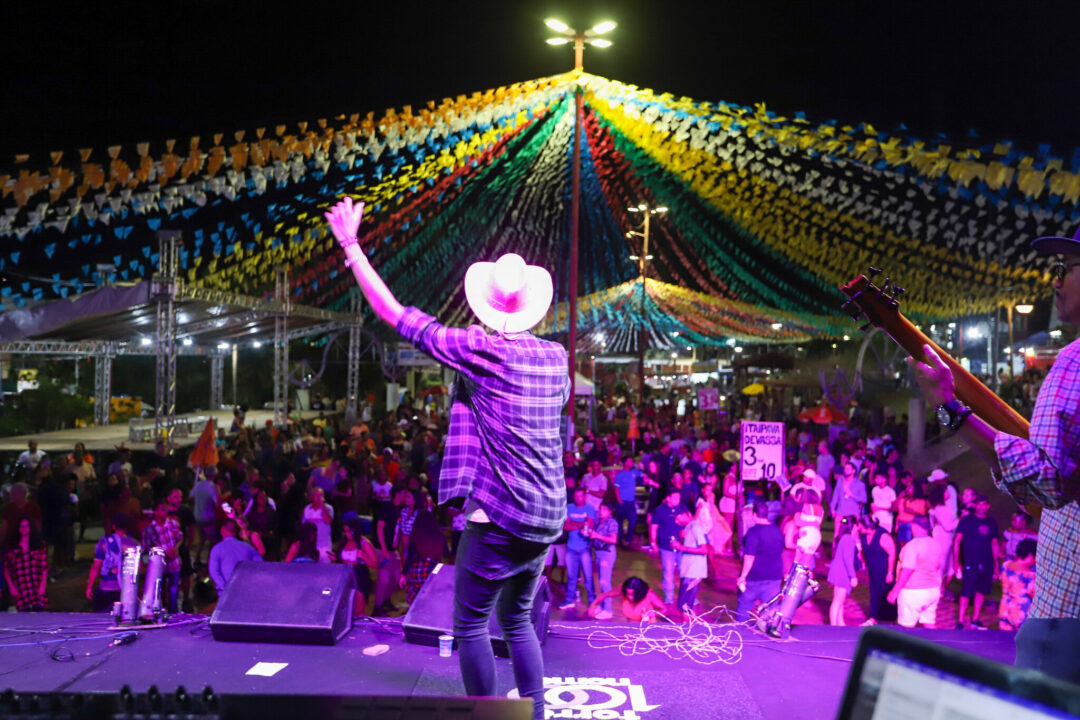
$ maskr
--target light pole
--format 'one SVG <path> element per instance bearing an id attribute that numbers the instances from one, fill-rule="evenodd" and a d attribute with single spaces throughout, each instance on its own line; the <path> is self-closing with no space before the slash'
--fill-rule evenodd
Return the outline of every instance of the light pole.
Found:
<path id="1" fill-rule="evenodd" d="M 1015 377 L 1015 364 L 1013 356 L 1014 347 L 1013 310 L 1022 315 L 1029 315 L 1035 307 L 1031 304 L 1024 303 L 1013 306 L 1010 302 L 1007 306 L 1008 316 L 1009 358 L 1009 372 L 1010 378 Z"/>
<path id="2" fill-rule="evenodd" d="M 638 261 L 641 285 L 641 293 L 639 309 L 639 315 L 641 319 L 638 343 L 639 375 L 638 379 L 639 399 L 639 406 L 644 407 L 645 357 L 647 341 L 647 332 L 644 321 L 646 286 L 646 278 L 648 267 L 648 262 L 654 257 L 649 253 L 650 219 L 653 215 L 663 214 L 667 212 L 668 208 L 664 206 L 652 207 L 645 203 L 641 203 L 636 206 L 626 209 L 632 213 L 640 213 L 643 217 L 642 231 L 627 231 L 626 238 L 640 237 L 643 239 L 642 251 L 641 255 L 631 255 L 629 259 Z"/>
<path id="3" fill-rule="evenodd" d="M 569 338 L 568 342 L 569 374 L 571 389 L 568 410 L 566 448 L 570 449 L 575 433 L 574 421 L 577 323 L 579 222 L 580 208 L 580 135 L 583 124 L 583 94 L 579 83 L 575 83 L 575 115 L 573 145 L 573 174 L 569 301 L 568 305 L 569 319 Z M 616 28 L 616 23 L 611 21 L 601 22 L 583 33 L 578 32 L 560 20 L 548 18 L 544 25 L 560 35 L 547 39 L 549 45 L 563 45 L 573 42 L 575 55 L 575 70 L 580 74 L 583 69 L 583 51 L 586 43 L 599 48 L 610 47 L 611 41 L 598 37 Z"/>

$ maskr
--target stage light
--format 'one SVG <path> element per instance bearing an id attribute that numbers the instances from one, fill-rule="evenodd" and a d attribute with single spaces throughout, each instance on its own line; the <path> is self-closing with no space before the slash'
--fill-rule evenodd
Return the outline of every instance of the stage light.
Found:
<path id="1" fill-rule="evenodd" d="M 1020 314 L 1030 314 L 1034 309 L 1033 305 L 1029 304 L 1019 304 L 1015 306 L 1016 313 L 1017 312 Z"/>
<path id="2" fill-rule="evenodd" d="M 782 329 L 783 325 L 782 323 L 778 322 L 774 322 L 769 326 L 774 330 L 778 330 Z"/>
<path id="3" fill-rule="evenodd" d="M 628 207 L 628 212 L 632 212 L 635 213 L 640 212 L 640 209 L 637 207 Z"/>
<path id="4" fill-rule="evenodd" d="M 1062 335 L 1062 331 L 1059 329 L 1054 329 L 1056 330 L 1052 330 L 1048 333 L 1050 337 L 1055 338 L 1060 338 Z"/>
<path id="5" fill-rule="evenodd" d="M 658 213 L 666 213 L 669 209 L 665 206 L 660 206 L 656 208 L 655 207 L 655 212 Z"/>
<path id="6" fill-rule="evenodd" d="M 231 347 L 230 346 L 228 342 L 222 342 L 217 345 L 218 350 L 227 350 Z"/>
<path id="7" fill-rule="evenodd" d="M 846 334 L 842 336 L 844 341 L 848 341 L 850 340 L 850 336 Z"/>
<path id="8" fill-rule="evenodd" d="M 148 346 L 152 344 L 152 341 L 148 338 L 144 337 L 140 339 L 140 345 L 144 346 Z"/>
<path id="9" fill-rule="evenodd" d="M 600 48 L 606 48 L 611 46 L 612 42 L 608 40 L 604 39 L 588 39 L 589 44 L 595 47 Z"/>
<path id="10" fill-rule="evenodd" d="M 545 25 L 553 31 L 562 33 L 570 30 L 569 26 L 563 22 L 555 18 L 549 18 L 544 21 Z"/>
<path id="11" fill-rule="evenodd" d="M 193 342 L 191 338 L 187 337 L 182 340 L 182 344 L 185 346 L 191 346 Z"/>
<path id="12" fill-rule="evenodd" d="M 734 348 L 734 352 L 737 353 L 742 353 L 743 351 L 743 347 L 739 346 L 735 346 Z"/>
<path id="13" fill-rule="evenodd" d="M 965 334 L 968 340 L 973 340 L 979 339 L 983 337 L 982 332 L 980 328 L 976 326 L 969 328 Z"/>
<path id="14" fill-rule="evenodd" d="M 955 322 L 952 322 L 948 323 L 948 328 L 950 329 L 954 329 L 956 328 L 956 324 Z"/>
<path id="15" fill-rule="evenodd" d="M 592 27 L 591 32 L 598 34 L 604 34 L 611 31 L 617 27 L 617 23 L 613 21 L 603 21 Z"/>
<path id="16" fill-rule="evenodd" d="M 567 38 L 548 38 L 546 41 L 547 44 L 554 46 L 560 46 L 568 43 L 571 41 Z"/>
<path id="17" fill-rule="evenodd" d="M 252 344 L 254 348 L 261 348 L 262 344 L 260 341 L 254 341 Z"/>

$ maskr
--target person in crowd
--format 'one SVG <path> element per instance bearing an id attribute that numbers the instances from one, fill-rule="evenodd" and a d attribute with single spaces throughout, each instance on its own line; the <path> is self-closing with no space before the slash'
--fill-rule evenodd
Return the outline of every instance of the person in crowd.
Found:
<path id="1" fill-rule="evenodd" d="M 999 629 L 1010 631 L 1018 631 L 1026 619 L 1035 595 L 1036 575 L 1035 565 L 1037 545 L 1036 540 L 1026 537 L 1017 544 L 1016 557 L 1003 563 L 1001 572 L 1002 592 L 998 613 L 999 621 Z"/>
<path id="2" fill-rule="evenodd" d="M 48 597 L 47 593 L 49 568 L 47 550 L 41 533 L 31 518 L 23 516 L 9 531 L 9 536 L 5 538 L 3 561 L 3 577 L 16 608 L 19 612 L 47 610 L 48 605 Z"/>
<path id="3" fill-rule="evenodd" d="M 915 517 L 929 517 L 929 504 L 926 498 L 924 483 L 914 481 L 907 484 L 899 494 L 896 504 L 897 541 L 901 546 L 910 540 L 913 535 L 911 523 Z"/>
<path id="4" fill-rule="evenodd" d="M 354 617 L 366 614 L 367 601 L 371 596 L 373 586 L 371 576 L 371 569 L 377 567 L 377 559 L 374 547 L 368 538 L 363 535 L 361 520 L 357 517 L 351 517 L 343 523 L 343 539 L 335 553 L 340 562 L 352 567 L 357 591 L 354 600 Z"/>
<path id="5" fill-rule="evenodd" d="M 216 543 L 218 539 L 218 528 L 217 524 L 218 508 L 221 499 L 216 483 L 217 470 L 213 465 L 203 468 L 201 477 L 191 490 L 190 495 L 193 502 L 192 508 L 199 531 L 199 543 L 194 554 L 193 561 L 197 564 L 201 561 L 203 549 Z"/>
<path id="6" fill-rule="evenodd" d="M 15 529 L 22 518 L 30 518 L 37 527 L 41 527 L 42 519 L 42 512 L 39 504 L 30 498 L 29 488 L 25 483 L 17 482 L 11 486 L 8 501 L 0 512 L 0 537 L 7 537 Z"/>
<path id="7" fill-rule="evenodd" d="M 946 596 L 947 585 L 953 576 L 952 553 L 954 536 L 958 523 L 958 519 L 955 513 L 955 505 L 951 508 L 947 500 L 947 486 L 939 482 L 935 482 L 929 485 L 928 502 L 930 506 L 929 515 L 931 522 L 933 539 L 941 545 L 943 554 L 942 559 L 942 597 Z"/>
<path id="8" fill-rule="evenodd" d="M 244 516 L 248 528 L 250 541 L 264 560 L 277 560 L 279 547 L 276 534 L 277 522 L 277 514 L 267 493 L 261 488 L 256 488 Z"/>
<path id="9" fill-rule="evenodd" d="M 329 554 L 332 549 L 331 529 L 334 516 L 334 509 L 326 503 L 324 494 L 321 488 L 315 486 L 310 493 L 310 504 L 305 507 L 301 515 L 302 522 L 311 522 L 317 529 L 317 545 L 320 555 L 319 562 L 329 562 Z"/>
<path id="10" fill-rule="evenodd" d="M 618 524 L 612 515 L 612 508 L 608 503 L 602 503 L 599 509 L 599 516 L 593 528 L 585 527 L 582 532 L 590 542 L 595 556 L 594 560 L 597 571 L 601 593 L 606 593 L 612 589 L 612 576 L 616 559 L 616 545 L 619 529 Z M 600 611 L 594 616 L 598 619 L 603 620 L 612 618 L 612 606 L 610 600 L 603 604 Z"/>
<path id="11" fill-rule="evenodd" d="M 831 500 L 830 509 L 837 526 L 850 528 L 862 513 L 867 500 L 866 486 L 863 481 L 859 478 L 857 465 L 850 460 L 843 465 L 843 474 L 836 484 Z"/>
<path id="12" fill-rule="evenodd" d="M 321 556 L 318 546 L 318 531 L 316 525 L 310 522 L 302 522 L 296 538 L 290 545 L 286 552 L 284 562 L 319 562 Z"/>
<path id="13" fill-rule="evenodd" d="M 407 487 L 402 494 L 402 505 L 399 520 L 396 527 L 395 545 L 398 549 L 403 569 L 405 558 L 410 548 L 410 539 L 417 516 L 424 507 L 421 495 L 418 491 Z"/>
<path id="14" fill-rule="evenodd" d="M 646 522 L 647 527 L 652 523 L 652 514 L 659 505 L 663 502 L 662 487 L 665 481 L 661 476 L 660 466 L 656 460 L 651 455 L 649 459 L 645 464 L 645 470 L 643 473 L 642 481 L 649 495 L 648 505 L 647 503 Z"/>
<path id="15" fill-rule="evenodd" d="M 211 548 L 208 563 L 210 577 L 217 590 L 219 598 L 223 595 L 229 581 L 239 563 L 249 561 L 262 562 L 262 558 L 254 547 L 239 537 L 242 531 L 240 524 L 234 518 L 228 518 L 222 524 L 220 531 L 222 539 Z"/>
<path id="16" fill-rule="evenodd" d="M 940 545 L 930 535 L 930 520 L 924 516 L 916 516 L 911 521 L 912 539 L 901 547 L 899 558 L 899 571 L 894 585 L 887 597 L 888 602 L 897 604 L 898 624 L 904 627 L 914 627 L 920 623 L 926 627 L 935 627 L 937 620 L 937 611 L 941 595 L 940 576 L 943 553 Z"/>
<path id="17" fill-rule="evenodd" d="M 427 509 L 422 509 L 416 514 L 411 531 L 408 536 L 408 545 L 405 555 L 402 575 L 399 581 L 399 586 L 406 591 L 406 602 L 412 604 L 424 583 L 447 552 L 445 537 L 433 513 Z"/>
<path id="18" fill-rule="evenodd" d="M 52 474 L 46 478 L 39 488 L 37 494 L 38 502 L 42 512 L 42 532 L 47 544 L 53 547 L 53 558 L 50 568 L 55 576 L 61 570 L 74 562 L 74 521 L 77 514 L 77 503 L 74 499 L 75 476 L 69 473 L 65 475 Z"/>
<path id="19" fill-rule="evenodd" d="M 1024 511 L 1017 511 L 1011 516 L 1010 526 L 1003 531 L 1002 535 L 1004 541 L 1002 545 L 1003 560 L 1015 560 L 1019 557 L 1018 552 L 1019 543 L 1027 539 L 1036 540 L 1038 534 L 1028 528 L 1029 516 Z"/>
<path id="20" fill-rule="evenodd" d="M 99 539 L 96 545 L 87 584 L 86 597 L 93 602 L 93 612 L 111 611 L 114 603 L 120 601 L 120 583 L 119 576 L 125 549 L 139 547 L 137 536 L 137 521 L 122 513 L 113 517 L 111 532 Z"/>
<path id="21" fill-rule="evenodd" d="M 675 573 L 678 561 L 677 549 L 673 546 L 683 527 L 691 522 L 690 510 L 681 502 L 681 495 L 679 487 L 671 485 L 662 504 L 653 511 L 649 528 L 651 550 L 659 554 L 662 570 L 662 583 L 665 604 L 672 605 L 676 602 L 675 589 Z"/>
<path id="22" fill-rule="evenodd" d="M 860 552 L 867 571 L 869 590 L 869 616 L 863 625 L 871 625 L 892 619 L 888 611 L 887 596 L 894 579 L 894 570 L 897 553 L 895 543 L 891 535 L 877 523 L 876 515 L 865 514 L 859 518 L 856 529 Z"/>
<path id="23" fill-rule="evenodd" d="M 603 603 L 616 597 L 622 597 L 621 612 L 627 621 L 633 622 L 656 623 L 659 615 L 666 611 L 666 605 L 658 595 L 651 589 L 646 581 L 636 576 L 629 576 L 623 583 L 619 589 L 613 589 L 599 595 L 590 606 L 590 615 L 596 616 Z"/>
<path id="24" fill-rule="evenodd" d="M 730 543 L 732 531 L 722 516 L 718 507 L 716 494 L 717 488 L 717 483 L 703 484 L 702 491 L 702 500 L 707 514 L 710 530 L 707 534 L 708 549 L 707 560 L 709 575 L 715 579 L 720 577 L 722 570 L 722 558 L 725 553 L 725 549 Z"/>
<path id="25" fill-rule="evenodd" d="M 927 478 L 928 488 L 928 496 L 932 488 L 938 486 L 943 487 L 944 497 L 944 501 L 949 508 L 953 515 L 958 517 L 958 493 L 955 485 L 948 481 L 948 474 L 943 470 L 939 468 L 933 470 Z"/>
<path id="26" fill-rule="evenodd" d="M 577 589 L 579 574 L 585 585 L 587 602 L 591 603 L 595 596 L 590 545 L 586 532 L 591 529 L 596 520 L 596 512 L 588 500 L 587 491 L 579 486 L 574 492 L 574 503 L 567 507 L 567 516 L 564 527 L 568 532 L 566 555 L 567 567 L 567 583 L 564 601 L 558 608 L 562 610 L 573 609 L 577 602 Z"/>
<path id="27" fill-rule="evenodd" d="M 829 621 L 831 625 L 845 626 L 844 605 L 849 593 L 858 586 L 857 572 L 859 568 L 858 547 L 857 521 L 834 540 L 833 554 L 827 580 L 834 590 L 829 610 Z"/>
<path id="28" fill-rule="evenodd" d="M 734 555 L 734 540 L 736 532 L 736 515 L 739 484 L 735 471 L 732 469 L 725 473 L 722 482 L 721 496 L 719 502 L 719 509 L 720 513 L 732 532 L 722 549 L 721 555 Z"/>
<path id="29" fill-rule="evenodd" d="M 398 585 L 401 569 L 398 550 L 394 542 L 398 539 L 397 526 L 401 516 L 401 508 L 404 504 L 404 494 L 409 491 L 406 487 L 398 487 L 391 493 L 391 501 L 378 507 L 378 514 L 375 519 L 375 538 L 374 543 L 378 562 L 373 615 L 377 616 L 384 615 L 394 609 L 391 598 L 394 588 Z"/>
<path id="30" fill-rule="evenodd" d="M 753 506 L 752 525 L 747 531 L 743 540 L 744 553 L 741 571 L 736 582 L 739 591 L 736 615 L 736 622 L 746 622 L 757 602 L 767 602 L 780 592 L 782 579 L 784 538 L 780 529 L 768 521 L 768 507 L 763 500 L 755 500 Z"/>
<path id="31" fill-rule="evenodd" d="M 970 603 L 973 610 L 971 626 L 976 629 L 986 629 L 980 618 L 985 598 L 991 591 L 998 574 L 999 542 L 999 532 L 996 520 L 989 516 L 990 503 L 988 497 L 977 493 L 973 502 L 973 513 L 960 519 L 956 529 L 953 553 L 954 566 L 962 580 L 962 589 L 958 604 L 957 630 L 965 627 L 968 607 Z"/>
<path id="32" fill-rule="evenodd" d="M 16 461 L 16 466 L 24 471 L 27 477 L 32 477 L 46 457 L 45 451 L 38 450 L 38 440 L 32 439 L 28 441 L 28 449 L 20 454 Z"/>
<path id="33" fill-rule="evenodd" d="M 180 586 L 181 559 L 179 553 L 183 538 L 183 534 L 177 521 L 170 516 L 170 506 L 167 500 L 163 499 L 155 505 L 151 521 L 144 528 L 142 536 L 143 554 L 148 557 L 152 548 L 159 547 L 165 552 L 165 575 L 163 579 L 166 584 L 168 603 L 167 608 L 169 613 L 176 613 L 178 609 L 178 598 Z"/>
<path id="34" fill-rule="evenodd" d="M 894 522 L 893 508 L 896 500 L 896 491 L 889 486 L 887 473 L 879 469 L 874 472 L 873 478 L 874 486 L 871 490 L 871 512 L 877 523 L 885 532 L 892 534 Z"/>
<path id="35" fill-rule="evenodd" d="M 554 583 L 555 571 L 559 567 L 563 568 L 563 584 L 567 581 L 566 551 L 570 532 L 564 528 L 561 535 L 550 546 L 546 556 L 544 573 L 550 583 Z M 574 474 L 568 473 L 565 477 L 565 492 L 567 496 L 567 506 L 569 507 L 573 502 L 577 484 L 577 480 Z"/>
<path id="36" fill-rule="evenodd" d="M 707 501 L 699 498 L 693 519 L 682 531 L 681 538 L 673 541 L 673 548 L 680 553 L 680 587 L 677 603 L 677 609 L 687 617 L 694 615 L 699 585 L 708 577 L 708 554 L 709 550 L 708 535 L 713 529 Z"/>
<path id="37" fill-rule="evenodd" d="M 617 504 L 615 510 L 615 519 L 618 526 L 619 544 L 625 547 L 629 547 L 633 544 L 637 523 L 636 493 L 639 485 L 642 481 L 643 475 L 642 471 L 636 467 L 633 457 L 629 455 L 623 459 L 623 467 L 615 474 L 614 481 L 617 497 Z"/>
<path id="38" fill-rule="evenodd" d="M 589 464 L 589 470 L 582 479 L 580 485 L 586 492 L 586 501 L 593 508 L 594 512 L 598 512 L 599 507 L 603 501 L 608 489 L 609 482 L 606 474 L 602 468 L 602 463 L 599 461 L 594 461 Z"/>

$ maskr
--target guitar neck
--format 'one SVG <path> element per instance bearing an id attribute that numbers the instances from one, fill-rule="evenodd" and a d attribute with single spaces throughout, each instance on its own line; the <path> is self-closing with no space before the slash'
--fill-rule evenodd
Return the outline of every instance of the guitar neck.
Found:
<path id="1" fill-rule="evenodd" d="M 946 352 L 926 336 L 901 314 L 897 313 L 897 317 L 887 328 L 883 328 L 896 342 L 920 362 L 926 361 L 923 345 L 929 345 L 952 370 L 956 394 L 959 399 L 974 410 L 975 414 L 997 430 L 1027 439 L 1029 432 L 1029 422 L 958 363 Z"/>

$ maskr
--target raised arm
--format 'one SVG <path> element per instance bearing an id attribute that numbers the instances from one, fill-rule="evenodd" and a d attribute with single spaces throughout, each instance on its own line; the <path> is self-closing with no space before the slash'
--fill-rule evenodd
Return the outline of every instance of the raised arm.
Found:
<path id="1" fill-rule="evenodd" d="M 344 251 L 347 258 L 346 265 L 352 268 L 353 273 L 365 297 L 371 305 L 376 315 L 391 326 L 396 327 L 404 309 L 374 269 L 361 249 L 357 237 L 358 228 L 363 214 L 364 203 L 353 204 L 352 198 L 347 196 L 325 215 L 337 241 Z"/>

